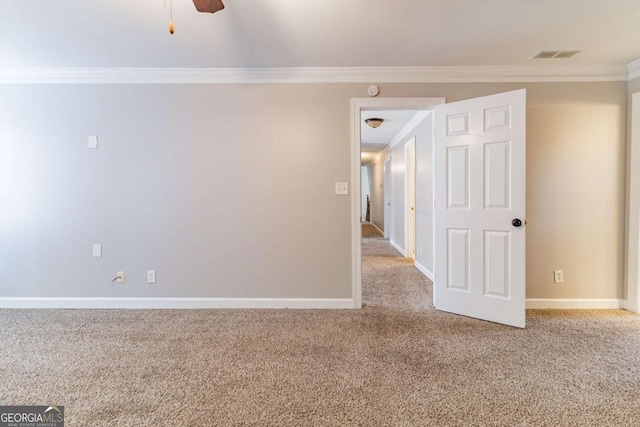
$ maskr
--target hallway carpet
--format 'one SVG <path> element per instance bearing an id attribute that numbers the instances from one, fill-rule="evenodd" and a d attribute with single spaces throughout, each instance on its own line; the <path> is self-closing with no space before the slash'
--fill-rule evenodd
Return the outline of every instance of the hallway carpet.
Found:
<path id="1" fill-rule="evenodd" d="M 614 426 L 640 425 L 640 317 L 623 311 L 529 311 L 525 330 L 434 311 L 431 302 L 431 284 L 381 237 L 364 238 L 364 310 L 0 310 L 0 405 L 65 405 L 66 427 L 123 426 Z"/>

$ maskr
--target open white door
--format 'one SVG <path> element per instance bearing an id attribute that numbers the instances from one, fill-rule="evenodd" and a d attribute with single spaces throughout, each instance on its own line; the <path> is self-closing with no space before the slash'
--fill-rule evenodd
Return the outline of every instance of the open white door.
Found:
<path id="1" fill-rule="evenodd" d="M 435 129 L 434 152 L 435 237 L 434 305 L 436 309 L 518 327 L 525 327 L 525 276 L 526 90 L 505 93 L 436 106 L 434 110 Z"/>
<path id="2" fill-rule="evenodd" d="M 390 171 L 391 161 L 391 156 L 384 161 L 384 180 L 383 184 L 384 188 L 384 223 L 383 221 L 384 228 L 383 232 L 384 234 L 384 238 L 390 238 L 392 220 L 391 215 L 391 199 L 390 195 L 391 187 L 391 175 Z"/>
<path id="3" fill-rule="evenodd" d="M 404 149 L 405 159 L 405 246 L 405 257 L 415 260 L 415 183 L 416 179 L 415 172 L 415 136 L 409 142 L 405 143 Z"/>

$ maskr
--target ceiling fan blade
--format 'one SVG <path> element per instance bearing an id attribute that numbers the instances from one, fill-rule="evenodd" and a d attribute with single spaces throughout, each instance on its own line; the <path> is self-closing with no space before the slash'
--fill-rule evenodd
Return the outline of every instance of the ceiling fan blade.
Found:
<path id="1" fill-rule="evenodd" d="M 194 5 L 199 12 L 203 12 L 214 13 L 225 8 L 222 0 L 193 0 Z"/>

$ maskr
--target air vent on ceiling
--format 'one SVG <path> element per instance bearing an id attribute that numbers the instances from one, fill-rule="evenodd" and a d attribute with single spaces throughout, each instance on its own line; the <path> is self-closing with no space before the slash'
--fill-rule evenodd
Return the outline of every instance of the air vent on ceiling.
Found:
<path id="1" fill-rule="evenodd" d="M 569 59 L 573 58 L 578 55 L 582 51 L 578 50 L 542 50 L 537 52 L 532 56 L 528 59 Z"/>

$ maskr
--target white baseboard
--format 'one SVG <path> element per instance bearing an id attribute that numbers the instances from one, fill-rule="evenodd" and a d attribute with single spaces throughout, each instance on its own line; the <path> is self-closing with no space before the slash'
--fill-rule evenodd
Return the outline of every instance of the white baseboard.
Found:
<path id="1" fill-rule="evenodd" d="M 0 298 L 0 308 L 27 309 L 43 308 L 50 309 L 287 309 L 354 309 L 353 299 L 337 299 L 277 298 Z"/>
<path id="2" fill-rule="evenodd" d="M 625 300 L 621 299 L 543 299 L 531 298 L 526 300 L 526 308 L 529 309 L 620 309 L 624 308 Z"/>
<path id="3" fill-rule="evenodd" d="M 396 242 L 391 239 L 390 238 L 389 242 L 391 245 L 401 253 L 403 257 L 407 257 L 406 256 L 404 249 L 397 244 Z"/>
<path id="4" fill-rule="evenodd" d="M 432 272 L 431 272 L 424 266 L 419 262 L 416 259 L 414 262 L 414 266 L 422 273 L 433 282 L 434 281 L 434 277 Z"/>
<path id="5" fill-rule="evenodd" d="M 372 222 L 368 223 L 373 226 L 380 234 L 380 236 L 384 236 L 384 232 L 375 224 Z"/>
<path id="6" fill-rule="evenodd" d="M 354 308 L 352 298 L 336 299 L 276 298 L 0 298 L 0 309 L 7 309 L 350 309 Z M 625 300 L 621 299 L 526 299 L 526 309 L 625 309 Z M 415 267 L 433 281 L 433 275 L 416 260 Z"/>

